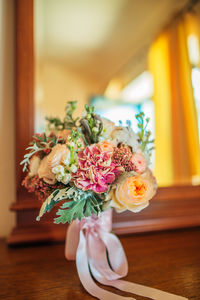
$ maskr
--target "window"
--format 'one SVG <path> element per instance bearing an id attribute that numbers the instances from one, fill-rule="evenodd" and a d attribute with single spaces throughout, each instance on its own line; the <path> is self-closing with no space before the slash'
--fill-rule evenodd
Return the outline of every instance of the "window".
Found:
<path id="1" fill-rule="evenodd" d="M 197 114 L 198 127 L 199 139 L 199 144 L 200 142 L 200 68 L 194 67 L 192 70 L 191 76 L 192 80 L 193 92 L 195 103 Z"/>
<path id="2" fill-rule="evenodd" d="M 195 103 L 197 115 L 198 128 L 199 142 L 200 144 L 200 68 L 196 67 L 198 66 L 200 61 L 200 57 L 199 40 L 196 34 L 189 34 L 187 38 L 188 53 L 190 62 L 193 67 L 192 68 L 191 76 L 193 89 L 193 92 Z"/>
<path id="3" fill-rule="evenodd" d="M 114 91 L 116 99 L 112 100 L 105 96 L 96 96 L 91 99 L 91 105 L 95 106 L 96 112 L 101 116 L 109 119 L 117 125 L 121 122 L 123 126 L 130 124 L 133 130 L 136 132 L 138 131 L 135 115 L 143 111 L 150 120 L 148 127 L 152 134 L 153 139 L 155 135 L 154 116 L 154 104 L 152 100 L 153 90 L 153 79 L 151 74 L 147 71 L 145 71 L 126 86 L 117 94 L 116 91 L 117 90 L 114 86 L 110 85 L 109 86 L 110 91 Z M 154 165 L 154 156 L 152 159 L 152 165 Z M 107 91 L 106 95 L 110 95 L 109 91 Z"/>

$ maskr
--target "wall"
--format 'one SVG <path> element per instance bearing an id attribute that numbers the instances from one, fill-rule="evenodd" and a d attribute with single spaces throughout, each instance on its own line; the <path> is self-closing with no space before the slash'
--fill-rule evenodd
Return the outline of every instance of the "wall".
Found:
<path id="1" fill-rule="evenodd" d="M 8 235 L 14 223 L 14 214 L 9 211 L 10 204 L 15 201 L 15 157 L 14 134 L 14 0 L 0 0 L 0 144 L 1 142 L 0 151 L 0 237 L 4 237 Z"/>
<path id="2" fill-rule="evenodd" d="M 40 59 L 40 60 L 36 58 L 35 65 L 35 131 L 40 132 L 44 130 L 45 124 L 45 116 L 64 117 L 64 111 L 67 101 L 78 100 L 78 103 L 76 113 L 77 116 L 81 116 L 82 111 L 84 106 L 92 95 L 100 93 L 101 89 L 102 82 L 94 80 L 93 78 L 84 76 L 85 75 L 73 69 L 70 69 L 68 65 L 64 61 L 62 62 L 51 59 L 46 58 Z"/>

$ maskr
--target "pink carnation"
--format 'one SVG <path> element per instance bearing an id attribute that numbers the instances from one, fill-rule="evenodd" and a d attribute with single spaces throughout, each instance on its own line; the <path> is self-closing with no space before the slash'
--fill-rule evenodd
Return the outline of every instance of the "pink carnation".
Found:
<path id="1" fill-rule="evenodd" d="M 102 151 L 98 144 L 94 144 L 87 147 L 82 151 L 79 152 L 78 157 L 78 169 L 74 177 L 75 179 L 75 183 L 77 187 L 83 190 L 92 190 L 97 193 L 102 193 L 108 191 L 108 185 L 114 182 L 117 176 L 120 175 L 123 169 L 115 164 L 112 160 L 112 152 Z"/>

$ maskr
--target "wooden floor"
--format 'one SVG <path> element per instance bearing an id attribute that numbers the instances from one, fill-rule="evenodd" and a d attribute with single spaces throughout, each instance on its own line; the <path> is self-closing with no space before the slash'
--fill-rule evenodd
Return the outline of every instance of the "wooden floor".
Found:
<path id="1" fill-rule="evenodd" d="M 129 273 L 126 279 L 130 281 L 154 287 L 192 299 L 200 300 L 200 228 L 158 233 L 134 235 L 126 237 L 122 237 L 121 241 L 125 249 L 129 263 Z M 95 299 L 86 293 L 79 281 L 74 262 L 66 261 L 64 257 L 64 244 L 44 245 L 13 248 L 7 248 L 5 241 L 1 239 L 0 244 L 0 299 L 13 299 L 28 300 L 55 299 L 59 300 L 66 299 Z M 145 299 L 136 295 L 135 299 Z M 117 293 L 125 295 L 122 291 Z"/>

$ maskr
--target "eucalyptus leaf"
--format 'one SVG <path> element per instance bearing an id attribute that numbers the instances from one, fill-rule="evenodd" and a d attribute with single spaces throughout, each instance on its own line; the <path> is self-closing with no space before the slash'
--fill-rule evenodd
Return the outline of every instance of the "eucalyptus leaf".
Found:
<path id="1" fill-rule="evenodd" d="M 70 223 L 74 220 L 77 219 L 81 220 L 84 217 L 88 217 L 94 214 L 98 215 L 102 210 L 102 200 L 98 195 L 91 191 L 83 191 L 75 187 L 71 187 L 67 192 L 69 200 L 74 199 L 70 201 L 65 202 L 58 211 L 57 213 L 58 217 L 54 219 L 54 223 L 58 224 L 61 223 L 66 223 L 66 222 Z"/>
<path id="2" fill-rule="evenodd" d="M 56 204 L 60 201 L 64 199 L 68 198 L 67 191 L 70 188 L 66 187 L 68 188 L 60 189 L 62 190 L 57 189 L 44 201 L 40 209 L 40 211 L 38 217 L 36 219 L 38 222 L 40 219 L 45 213 L 50 211 L 54 206 Z"/>
<path id="3" fill-rule="evenodd" d="M 63 224 L 67 222 L 70 223 L 74 220 L 78 218 L 80 221 L 84 216 L 84 215 L 83 211 L 86 200 L 87 199 L 83 199 L 83 200 L 77 202 L 75 201 L 70 201 L 68 204 L 68 209 L 62 210 L 64 209 L 59 209 L 57 213 L 55 213 L 61 217 L 59 217 L 54 219 L 54 223 L 58 224 L 59 223 L 63 223 Z M 63 206 L 60 207 L 63 208 Z"/>
<path id="4" fill-rule="evenodd" d="M 150 120 L 150 118 L 145 118 L 145 115 L 142 111 L 140 114 L 136 115 L 136 118 L 138 122 L 137 127 L 138 125 L 139 131 L 137 134 L 139 138 L 139 141 L 142 151 L 147 153 L 150 157 L 152 151 L 154 148 L 155 147 L 150 147 L 150 144 L 154 143 L 154 141 L 155 140 L 151 139 L 151 131 L 146 129 Z"/>

